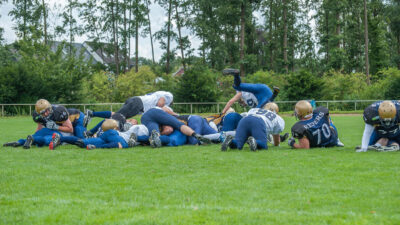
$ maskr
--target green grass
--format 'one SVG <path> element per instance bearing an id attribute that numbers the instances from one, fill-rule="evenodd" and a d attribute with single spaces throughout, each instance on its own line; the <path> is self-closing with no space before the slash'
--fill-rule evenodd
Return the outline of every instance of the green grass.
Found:
<path id="1" fill-rule="evenodd" d="M 400 152 L 379 153 L 377 152 L 355 153 L 353 148 L 360 143 L 364 125 L 361 116 L 338 116 L 332 118 L 339 130 L 339 135 L 346 148 L 340 148 L 301 150 L 290 150 L 284 142 L 281 147 L 271 147 L 269 151 L 250 152 L 247 145 L 243 151 L 220 152 L 220 145 L 174 147 L 155 149 L 144 147 L 123 150 L 115 149 L 86 151 L 73 146 L 63 146 L 54 151 L 50 151 L 46 148 L 33 148 L 29 150 L 0 147 L 0 224 L 7 224 L 400 224 Z M 14 118 L 0 118 L 0 143 L 12 141 L 30 134 L 36 128 L 29 117 L 16 117 Z M 295 122 L 293 118 L 285 117 L 287 132 Z"/>

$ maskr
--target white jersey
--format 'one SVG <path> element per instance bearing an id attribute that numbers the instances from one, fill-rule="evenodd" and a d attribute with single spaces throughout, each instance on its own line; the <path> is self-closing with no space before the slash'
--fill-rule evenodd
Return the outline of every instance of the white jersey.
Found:
<path id="1" fill-rule="evenodd" d="M 142 100 L 143 106 L 143 112 L 145 112 L 154 107 L 156 107 L 158 101 L 160 97 L 157 95 L 150 94 L 148 95 L 140 96 L 138 97 Z"/>
<path id="2" fill-rule="evenodd" d="M 283 119 L 278 115 L 275 113 L 271 111 L 259 108 L 252 108 L 247 114 L 247 116 L 255 116 L 260 118 L 264 121 L 266 126 L 267 134 L 277 134 L 281 133 L 284 129 L 285 123 Z"/>
<path id="3" fill-rule="evenodd" d="M 118 131 L 120 137 L 121 136 L 127 143 L 132 133 L 134 133 L 138 136 L 148 136 L 149 134 L 149 132 L 146 126 L 144 125 L 133 125 L 128 131 L 122 132 Z"/>
<path id="4" fill-rule="evenodd" d="M 250 107 L 253 108 L 257 107 L 258 103 L 258 101 L 256 97 L 253 93 L 242 91 L 242 97 L 241 97 L 244 102 Z"/>
<path id="5" fill-rule="evenodd" d="M 156 95 L 160 98 L 163 97 L 165 100 L 165 105 L 168 106 L 172 103 L 173 99 L 173 97 L 172 93 L 165 91 L 157 91 L 151 94 Z"/>

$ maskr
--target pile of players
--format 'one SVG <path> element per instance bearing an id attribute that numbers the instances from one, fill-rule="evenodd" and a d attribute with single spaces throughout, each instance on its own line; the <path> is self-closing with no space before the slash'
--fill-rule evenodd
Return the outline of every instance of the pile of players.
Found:
<path id="1" fill-rule="evenodd" d="M 279 92 L 279 88 L 275 87 L 271 90 L 266 84 L 253 84 L 241 82 L 238 70 L 228 69 L 223 73 L 233 75 L 236 94 L 227 104 L 221 113 L 204 118 L 197 115 L 178 115 L 172 109 L 173 95 L 165 91 L 159 91 L 142 96 L 136 96 L 128 99 L 118 112 L 88 110 L 84 113 L 77 109 L 51 104 L 46 99 L 41 99 L 36 102 L 32 120 L 37 123 L 37 130 L 25 139 L 3 144 L 3 146 L 22 147 L 29 150 L 32 145 L 40 146 L 48 146 L 51 151 L 64 143 L 76 145 L 87 150 L 98 148 L 130 148 L 140 145 L 149 145 L 154 148 L 165 146 L 175 146 L 187 144 L 196 145 L 215 143 L 221 143 L 221 150 L 225 151 L 229 149 L 242 149 L 247 142 L 251 151 L 268 148 L 268 143 L 278 146 L 289 137 L 288 133 L 281 135 L 284 129 L 285 121 L 278 115 L 279 107 L 273 101 Z M 327 108 L 323 107 L 313 108 L 309 101 L 303 100 L 296 103 L 294 111 L 295 117 L 299 120 L 291 127 L 292 137 L 288 139 L 288 145 L 296 149 L 308 149 L 314 147 L 325 147 L 344 146 L 338 138 L 338 132 L 331 119 Z M 369 150 L 388 151 L 399 151 L 400 136 L 399 121 L 400 103 L 393 101 L 381 101 L 373 104 L 365 109 L 364 119 L 366 123 L 361 146 L 356 149 L 360 152 Z M 236 101 L 251 108 L 247 113 L 237 114 L 231 107 Z M 88 131 L 87 127 L 93 117 L 102 117 L 102 121 Z M 129 119 L 141 113 L 141 125 L 134 119 Z"/>

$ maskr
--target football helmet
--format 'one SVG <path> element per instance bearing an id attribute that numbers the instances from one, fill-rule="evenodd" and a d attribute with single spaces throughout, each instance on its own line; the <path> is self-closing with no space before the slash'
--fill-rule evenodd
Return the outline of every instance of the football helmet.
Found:
<path id="1" fill-rule="evenodd" d="M 273 102 L 270 102 L 266 104 L 263 108 L 264 109 L 269 110 L 273 112 L 277 113 L 279 112 L 279 108 L 277 104 Z"/>
<path id="2" fill-rule="evenodd" d="M 102 127 L 102 129 L 104 132 L 109 130 L 112 129 L 119 128 L 119 125 L 117 121 L 113 119 L 106 119 L 103 123 L 101 127 Z"/>
<path id="3" fill-rule="evenodd" d="M 48 100 L 43 99 L 39 99 L 36 103 L 35 106 L 35 111 L 39 114 L 43 114 L 47 109 L 51 110 L 52 107 Z"/>
<path id="4" fill-rule="evenodd" d="M 390 101 L 383 101 L 379 106 L 378 111 L 381 125 L 385 127 L 389 127 L 389 126 L 393 125 L 395 120 L 397 111 L 395 105 Z"/>
<path id="5" fill-rule="evenodd" d="M 296 117 L 297 118 L 301 120 L 302 119 L 307 119 L 312 117 L 313 109 L 311 105 L 308 101 L 304 100 L 300 100 L 302 101 L 298 101 L 295 106 L 295 111 L 294 113 Z"/>

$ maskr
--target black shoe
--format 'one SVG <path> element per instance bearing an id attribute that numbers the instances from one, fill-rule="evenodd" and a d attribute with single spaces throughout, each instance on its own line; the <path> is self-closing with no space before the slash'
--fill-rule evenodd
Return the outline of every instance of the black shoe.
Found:
<path id="1" fill-rule="evenodd" d="M 211 144 L 211 140 L 204 137 L 203 136 L 196 133 L 195 132 L 193 136 L 201 143 L 199 144 Z"/>
<path id="2" fill-rule="evenodd" d="M 23 146 L 24 149 L 30 149 L 31 145 L 33 144 L 34 140 L 32 135 L 28 135 L 26 140 Z"/>
<path id="3" fill-rule="evenodd" d="M 86 126 L 90 123 L 92 116 L 93 118 L 93 111 L 87 109 L 85 113 L 85 116 L 83 122 L 83 126 L 86 127 L 88 127 Z"/>
<path id="4" fill-rule="evenodd" d="M 236 76 L 240 75 L 240 70 L 231 68 L 226 68 L 228 69 L 224 69 L 223 72 L 224 75 L 232 75 Z"/>
<path id="5" fill-rule="evenodd" d="M 85 145 L 83 140 L 82 139 L 78 139 L 75 143 L 74 141 L 74 145 L 76 145 L 80 147 L 81 148 L 85 148 Z"/>
<path id="6" fill-rule="evenodd" d="M 83 132 L 83 137 L 84 135 L 85 139 L 89 138 L 93 136 L 93 133 L 92 133 L 88 130 Z"/>
<path id="7" fill-rule="evenodd" d="M 289 133 L 285 133 L 284 135 L 280 135 L 280 141 L 281 143 L 287 141 L 285 140 L 289 137 Z"/>
<path id="8" fill-rule="evenodd" d="M 227 150 L 230 146 L 234 138 L 233 136 L 229 135 L 225 138 L 225 139 L 221 146 L 221 151 L 227 151 Z"/>
<path id="9" fill-rule="evenodd" d="M 150 136 L 149 140 L 151 147 L 156 148 L 158 148 L 162 146 L 162 144 L 160 138 L 160 133 L 155 130 L 153 130 Z"/>
<path id="10" fill-rule="evenodd" d="M 61 144 L 61 139 L 59 134 L 55 133 L 53 133 L 52 140 L 49 145 L 49 150 L 53 150 L 58 146 Z"/>
<path id="11" fill-rule="evenodd" d="M 18 142 L 6 142 L 8 143 L 4 143 L 3 146 L 4 147 L 18 147 L 22 145 Z"/>
<path id="12" fill-rule="evenodd" d="M 250 136 L 247 140 L 247 142 L 249 145 L 251 151 L 256 151 L 257 149 L 257 143 L 254 137 Z"/>
<path id="13" fill-rule="evenodd" d="M 138 145 L 137 139 L 137 135 L 134 133 L 133 132 L 130 136 L 129 140 L 128 141 L 128 146 L 131 147 L 136 147 L 134 146 Z"/>

